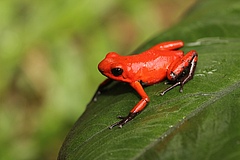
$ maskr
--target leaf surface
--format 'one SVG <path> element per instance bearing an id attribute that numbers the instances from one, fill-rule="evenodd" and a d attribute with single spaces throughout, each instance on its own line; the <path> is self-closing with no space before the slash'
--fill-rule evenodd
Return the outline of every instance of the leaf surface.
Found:
<path id="1" fill-rule="evenodd" d="M 188 82 L 184 87 L 184 92 L 180 94 L 178 88 L 173 89 L 164 96 L 158 94 L 168 86 L 162 83 L 144 88 L 149 97 L 151 101 L 143 112 L 121 129 L 117 128 L 109 130 L 108 126 L 117 121 L 116 117 L 120 115 L 124 116 L 128 114 L 131 109 L 139 100 L 139 96 L 128 84 L 118 83 L 113 84 L 109 89 L 99 97 L 97 103 L 91 103 L 81 117 L 77 121 L 68 135 L 60 151 L 58 159 L 156 159 L 239 159 L 240 155 L 240 127 L 239 123 L 240 111 L 240 74 L 239 70 L 240 62 L 240 23 L 239 19 L 240 11 L 240 1 L 236 0 L 215 0 L 203 0 L 198 2 L 180 23 L 167 31 L 159 35 L 139 48 L 136 53 L 143 51 L 156 44 L 164 41 L 181 39 L 186 43 L 183 49 L 185 53 L 193 49 L 197 51 L 199 55 L 199 59 L 194 79 Z"/>

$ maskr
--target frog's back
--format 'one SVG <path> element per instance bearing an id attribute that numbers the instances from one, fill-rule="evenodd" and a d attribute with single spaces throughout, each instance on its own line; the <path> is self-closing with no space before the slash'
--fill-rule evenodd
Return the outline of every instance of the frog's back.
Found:
<path id="1" fill-rule="evenodd" d="M 165 65 L 165 63 L 171 63 L 171 61 L 173 61 L 178 58 L 182 58 L 184 55 L 183 51 L 180 50 L 170 51 L 156 50 L 152 49 L 143 52 L 139 54 L 136 54 L 128 56 L 124 56 L 124 60 L 129 62 L 130 63 L 136 63 L 140 62 L 145 63 L 152 63 L 152 62 L 160 64 Z"/>
<path id="2" fill-rule="evenodd" d="M 127 65 L 130 70 L 128 72 L 133 73 L 131 79 L 138 80 L 139 82 L 139 80 L 145 84 L 150 85 L 161 81 L 165 79 L 166 75 L 169 65 L 177 59 L 180 59 L 184 55 L 182 51 L 179 50 L 175 51 L 163 51 L 155 50 L 151 49 L 153 50 L 148 50 L 139 54 L 128 56 L 122 56 L 124 57 L 124 61 L 127 62 Z"/>

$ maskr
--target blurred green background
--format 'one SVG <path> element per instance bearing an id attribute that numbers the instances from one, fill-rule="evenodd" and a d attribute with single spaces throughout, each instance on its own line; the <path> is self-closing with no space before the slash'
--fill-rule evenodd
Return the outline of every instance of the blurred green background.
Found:
<path id="1" fill-rule="evenodd" d="M 196 0 L 156 0 L 148 1 L 142 0 L 122 1 L 118 0 L 114 1 L 110 0 L 70 0 L 66 1 L 60 0 L 0 0 L 0 7 L 0 123 L 0 159 L 8 160 L 17 159 L 21 160 L 44 159 L 56 159 L 59 150 L 66 135 L 76 120 L 83 112 L 87 103 L 89 102 L 98 85 L 105 78 L 97 71 L 97 65 L 101 59 L 103 59 L 107 52 L 115 51 L 121 54 L 127 54 L 131 52 L 144 42 L 165 29 L 176 23 L 184 13 Z"/>

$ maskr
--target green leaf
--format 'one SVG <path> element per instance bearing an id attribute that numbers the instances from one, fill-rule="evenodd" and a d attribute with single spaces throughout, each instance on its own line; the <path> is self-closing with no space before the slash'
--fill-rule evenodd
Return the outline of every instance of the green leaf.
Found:
<path id="1" fill-rule="evenodd" d="M 144 88 L 151 100 L 146 109 L 133 120 L 124 126 L 122 129 L 116 128 L 109 130 L 108 126 L 117 121 L 116 117 L 120 115 L 124 116 L 128 114 L 131 109 L 139 100 L 139 96 L 128 84 L 116 83 L 110 87 L 108 91 L 99 96 L 98 101 L 89 105 L 83 115 L 79 118 L 66 138 L 59 153 L 58 159 L 91 159 L 198 159 L 240 159 L 240 127 L 239 123 L 240 111 L 240 75 L 239 71 L 240 61 L 240 23 L 239 19 L 240 11 L 240 0 L 203 0 L 198 2 L 180 23 L 174 27 L 156 37 L 138 49 L 136 53 L 140 52 L 160 42 L 164 41 L 180 39 L 186 43 L 183 49 L 185 53 L 193 49 L 197 51 L 199 55 L 199 59 L 194 79 L 189 82 L 185 85 L 183 93 L 179 93 L 178 88 L 173 89 L 164 96 L 158 94 L 168 86 L 162 83 Z"/>

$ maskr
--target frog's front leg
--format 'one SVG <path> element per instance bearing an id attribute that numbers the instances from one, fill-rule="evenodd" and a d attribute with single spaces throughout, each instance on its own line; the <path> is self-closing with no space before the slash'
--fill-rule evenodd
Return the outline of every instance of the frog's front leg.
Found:
<path id="1" fill-rule="evenodd" d="M 99 86 L 91 100 L 88 104 L 87 106 L 92 102 L 96 102 L 97 101 L 97 97 L 101 94 L 106 87 L 113 82 L 113 80 L 108 78 L 102 82 Z"/>
<path id="2" fill-rule="evenodd" d="M 109 127 L 111 129 L 116 126 L 119 126 L 121 129 L 123 125 L 130 121 L 138 114 L 143 110 L 149 101 L 149 97 L 148 96 L 144 90 L 141 84 L 139 83 L 141 82 L 136 81 L 129 84 L 138 92 L 138 93 L 141 97 L 141 99 L 130 112 L 128 115 L 129 116 L 123 117 L 121 116 L 117 117 L 121 119 L 119 122 L 115 123 Z"/>
<path id="3" fill-rule="evenodd" d="M 184 84 L 186 83 L 193 78 L 197 63 L 198 57 L 198 55 L 196 51 L 192 50 L 193 51 L 188 52 L 184 57 L 179 60 L 172 63 L 169 67 L 169 69 L 167 73 L 167 77 L 170 81 L 174 82 L 174 84 L 168 88 L 164 90 L 161 94 L 162 95 L 166 94 L 165 93 L 179 85 L 180 85 L 180 93 L 181 91 L 182 93 Z"/>

